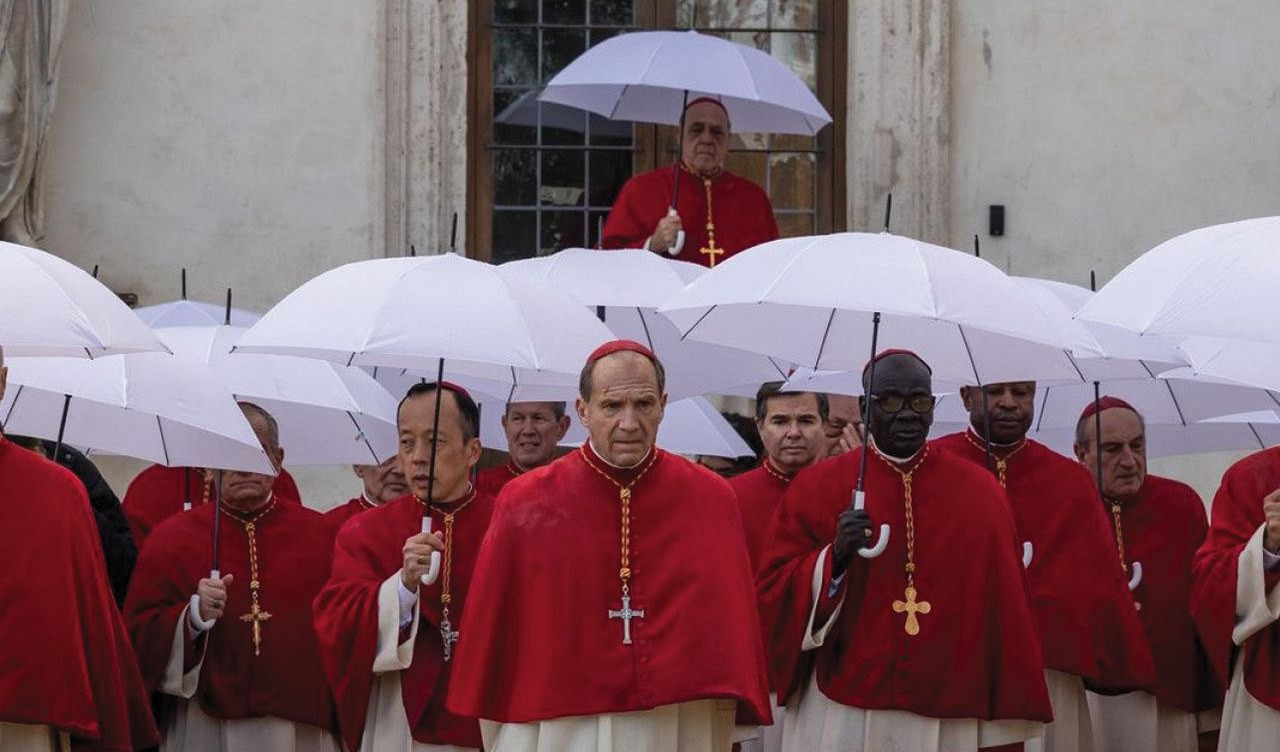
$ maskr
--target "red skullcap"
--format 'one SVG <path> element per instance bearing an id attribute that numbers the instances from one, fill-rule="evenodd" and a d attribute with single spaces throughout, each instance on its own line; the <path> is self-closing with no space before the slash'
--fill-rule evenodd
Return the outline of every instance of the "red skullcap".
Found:
<path id="1" fill-rule="evenodd" d="M 620 352 L 634 352 L 642 355 L 652 361 L 657 361 L 656 355 L 647 347 L 640 343 L 632 340 L 620 339 L 603 344 L 590 354 L 587 360 L 587 364 L 591 364 L 609 355 Z"/>
<path id="2" fill-rule="evenodd" d="M 1134 407 L 1122 399 L 1111 396 L 1103 396 L 1098 400 L 1087 403 L 1080 416 L 1077 422 L 1082 422 L 1094 416 L 1096 413 L 1110 409 L 1119 408 L 1127 409 L 1137 414 L 1138 412 Z"/>
<path id="3" fill-rule="evenodd" d="M 910 350 L 897 348 L 891 348 L 882 351 L 864 365 L 863 372 L 865 374 L 873 363 L 877 363 L 890 356 L 897 355 L 906 355 L 914 358 L 922 364 L 931 375 L 933 370 L 919 355 Z"/>
<path id="4" fill-rule="evenodd" d="M 701 103 L 712 103 L 721 109 L 728 116 L 727 110 L 724 105 L 723 102 L 715 98 L 703 96 L 688 102 L 688 103 L 685 107 L 685 112 L 695 105 Z"/>

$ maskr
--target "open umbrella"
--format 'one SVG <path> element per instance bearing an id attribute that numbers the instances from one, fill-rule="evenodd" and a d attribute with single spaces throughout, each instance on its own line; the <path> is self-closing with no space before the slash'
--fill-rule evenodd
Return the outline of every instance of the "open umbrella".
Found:
<path id="1" fill-rule="evenodd" d="M 22 356 L 99 357 L 106 355 L 165 350 L 147 326 L 110 290 L 84 271 L 48 252 L 0 241 L 0 344 L 8 357 Z"/>

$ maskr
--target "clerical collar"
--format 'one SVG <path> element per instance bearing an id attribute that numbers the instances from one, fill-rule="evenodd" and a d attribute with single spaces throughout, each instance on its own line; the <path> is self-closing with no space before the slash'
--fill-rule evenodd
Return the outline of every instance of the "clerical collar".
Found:
<path id="1" fill-rule="evenodd" d="M 652 446 L 643 458 L 634 465 L 627 467 L 620 466 L 606 460 L 596 449 L 590 439 L 583 446 L 581 454 L 586 462 L 597 470 L 605 474 L 622 485 L 628 485 L 644 473 L 657 461 L 659 454 L 656 447 Z"/>
<path id="2" fill-rule="evenodd" d="M 228 516 L 244 524 L 249 524 L 256 523 L 263 517 L 273 510 L 276 505 L 276 497 L 271 492 L 264 503 L 252 510 L 239 510 L 228 507 L 225 503 L 219 505 L 222 512 Z"/>
<path id="3" fill-rule="evenodd" d="M 993 454 L 1002 455 L 1010 455 L 1014 452 L 1022 448 L 1028 440 L 1025 436 L 1014 442 L 1005 444 L 987 440 L 980 436 L 971 425 L 966 430 L 966 434 L 971 443 L 980 449 L 985 450 L 988 444 Z"/>
<path id="4" fill-rule="evenodd" d="M 776 467 L 772 462 L 770 458 L 766 456 L 761 465 L 767 474 L 784 482 L 789 483 L 794 478 L 794 474 L 789 474 Z"/>
<path id="5" fill-rule="evenodd" d="M 372 509 L 378 506 L 378 504 L 370 500 L 366 494 L 362 492 L 359 498 L 359 503 L 367 509 Z"/>
<path id="6" fill-rule="evenodd" d="M 518 464 L 513 458 L 509 458 L 507 466 L 508 471 L 514 476 L 518 476 L 523 474 L 528 471 Z"/>
<path id="7" fill-rule="evenodd" d="M 708 175 L 703 175 L 691 169 L 681 161 L 679 164 L 680 169 L 697 179 L 704 179 L 715 180 L 725 174 L 723 167 L 717 167 L 715 171 Z"/>
<path id="8" fill-rule="evenodd" d="M 427 502 L 415 494 L 410 493 L 416 501 L 425 507 L 440 509 L 441 511 L 448 512 L 459 509 L 469 503 L 477 494 L 476 490 L 473 484 L 468 482 L 465 492 L 455 499 L 448 501 L 442 501 L 436 500 L 428 507 Z"/>

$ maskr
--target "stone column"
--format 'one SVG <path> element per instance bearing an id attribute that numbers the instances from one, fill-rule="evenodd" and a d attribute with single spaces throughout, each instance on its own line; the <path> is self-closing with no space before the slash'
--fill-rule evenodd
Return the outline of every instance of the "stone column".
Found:
<path id="1" fill-rule="evenodd" d="M 467 166 L 467 63 L 468 3 L 458 2 L 418 2 L 414 0 L 386 0 L 385 7 L 384 85 L 385 113 L 385 255 L 405 255 L 412 243 L 422 255 L 449 249 L 452 214 L 458 213 L 458 248 L 465 249 Z"/>
<path id="2" fill-rule="evenodd" d="M 846 110 L 848 226 L 853 231 L 879 231 L 883 226 L 886 193 L 893 192 L 892 232 L 938 243 L 947 243 L 949 218 L 950 3 L 946 0 L 851 0 L 849 18 L 849 87 Z"/>

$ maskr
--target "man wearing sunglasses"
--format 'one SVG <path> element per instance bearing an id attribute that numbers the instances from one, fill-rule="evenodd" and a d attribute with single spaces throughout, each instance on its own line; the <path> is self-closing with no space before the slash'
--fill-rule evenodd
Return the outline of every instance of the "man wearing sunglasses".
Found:
<path id="1" fill-rule="evenodd" d="M 1093 724 L 1086 698 L 1086 688 L 1108 694 L 1155 689 L 1155 665 L 1133 598 L 1128 589 L 1113 534 L 1091 474 L 1082 465 L 1027 437 L 1034 418 L 1036 382 L 1012 382 L 962 388 L 960 394 L 972 421 L 968 430 L 935 440 L 934 447 L 988 470 L 1006 490 L 1020 541 L 1032 543 L 1032 558 L 1026 571 L 1027 586 L 1043 649 L 1047 681 L 1053 702 L 1054 722 L 1046 727 L 1044 750 L 1093 749 Z"/>
<path id="2" fill-rule="evenodd" d="M 782 500 L 771 530 L 757 580 L 772 682 L 785 706 L 783 750 L 840 749 L 971 750 L 1017 746 L 1037 737 L 1051 714 L 1035 627 L 1026 599 L 1013 522 L 1003 492 L 991 476 L 954 455 L 932 449 L 925 440 L 934 418 L 930 367 L 914 353 L 892 350 L 881 353 L 862 375 L 870 406 L 867 445 L 818 464 L 796 476 Z M 850 504 L 865 452 L 865 510 Z M 867 549 L 882 537 L 881 523 L 889 525 L 887 544 L 878 555 Z"/>

